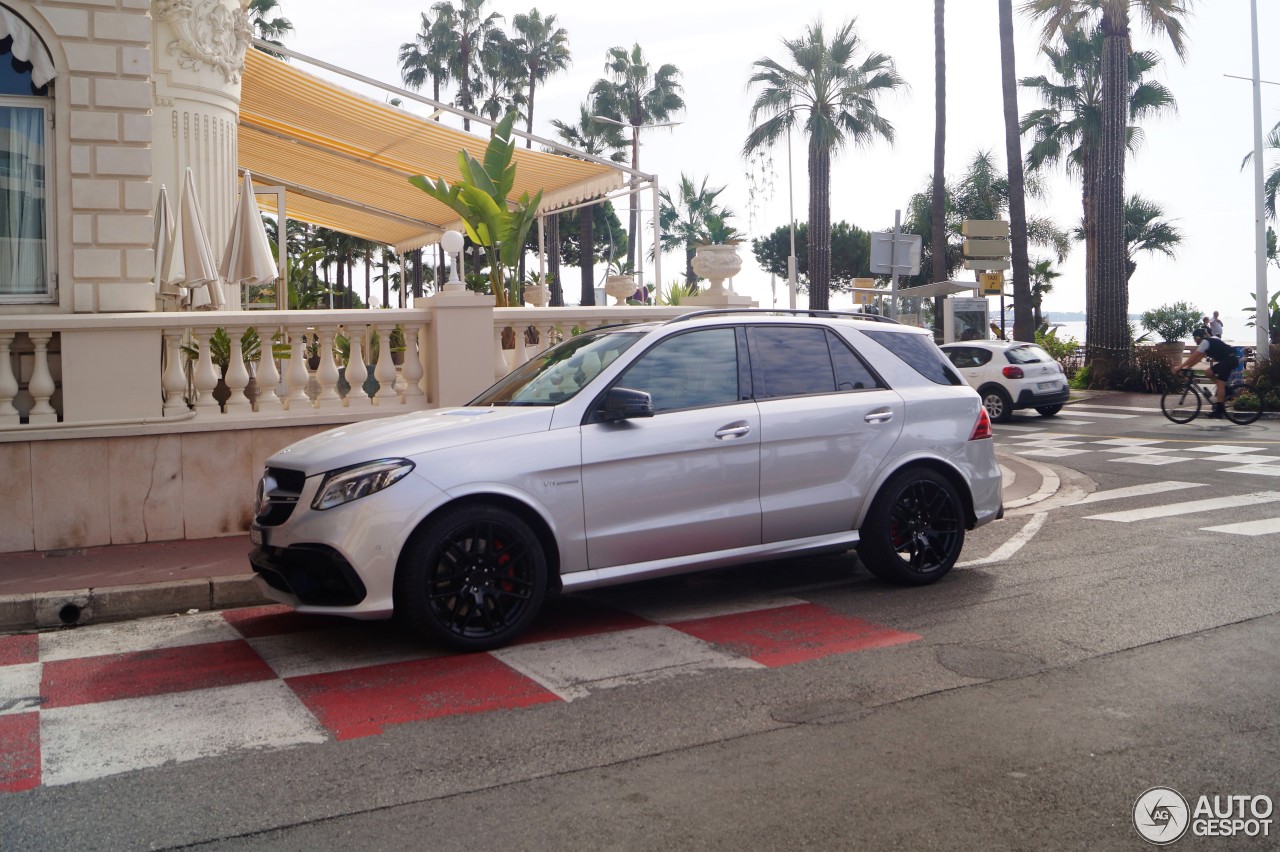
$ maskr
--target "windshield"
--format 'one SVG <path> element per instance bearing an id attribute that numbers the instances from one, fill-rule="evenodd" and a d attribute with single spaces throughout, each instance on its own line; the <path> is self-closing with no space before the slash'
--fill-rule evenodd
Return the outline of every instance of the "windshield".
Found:
<path id="1" fill-rule="evenodd" d="M 1028 344 L 1022 346 L 1014 347 L 1007 350 L 1005 354 L 1008 361 L 1015 364 L 1024 364 L 1048 362 L 1053 359 L 1039 346 Z"/>
<path id="2" fill-rule="evenodd" d="M 572 398 L 604 369 L 642 337 L 643 333 L 612 330 L 602 330 L 575 336 L 534 357 L 501 380 L 469 404 L 473 406 L 544 406 L 555 405 Z"/>

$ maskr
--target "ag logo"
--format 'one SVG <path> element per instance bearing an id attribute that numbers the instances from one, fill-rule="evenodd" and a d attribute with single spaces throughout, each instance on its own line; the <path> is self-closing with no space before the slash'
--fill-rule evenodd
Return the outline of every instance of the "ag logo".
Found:
<path id="1" fill-rule="evenodd" d="M 1157 845 L 1165 845 L 1179 840 L 1187 830 L 1190 820 L 1190 812 L 1186 801 L 1175 789 L 1164 787 L 1153 787 L 1144 792 L 1136 801 L 1133 812 L 1134 825 L 1141 836 L 1146 840 Z"/>

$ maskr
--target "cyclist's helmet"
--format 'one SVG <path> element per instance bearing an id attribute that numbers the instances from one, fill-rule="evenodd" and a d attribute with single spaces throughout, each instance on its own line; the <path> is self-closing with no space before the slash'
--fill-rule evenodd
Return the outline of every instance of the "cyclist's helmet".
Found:
<path id="1" fill-rule="evenodd" d="M 1193 338 L 1197 343 L 1204 339 L 1208 334 L 1207 330 L 1202 327 L 1196 327 L 1192 333 Z"/>

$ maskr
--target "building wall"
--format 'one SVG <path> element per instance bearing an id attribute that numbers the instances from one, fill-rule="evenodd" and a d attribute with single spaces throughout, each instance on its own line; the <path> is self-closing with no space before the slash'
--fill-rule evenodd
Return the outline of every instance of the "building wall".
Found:
<path id="1" fill-rule="evenodd" d="M 54 191 L 58 300 L 54 305 L 11 306 L 6 312 L 20 313 L 154 310 L 152 257 L 151 40 L 150 0 L 99 0 L 89 3 L 66 0 L 4 0 L 43 40 L 58 72 L 53 84 L 54 117 Z"/>
<path id="2" fill-rule="evenodd" d="M 0 443 L 0 470 L 5 470 L 5 487 L 0 490 L 0 552 L 43 551 L 243 534 L 251 521 L 255 484 L 268 457 L 284 447 L 332 426 L 317 425 L 128 436 L 121 436 Z"/>

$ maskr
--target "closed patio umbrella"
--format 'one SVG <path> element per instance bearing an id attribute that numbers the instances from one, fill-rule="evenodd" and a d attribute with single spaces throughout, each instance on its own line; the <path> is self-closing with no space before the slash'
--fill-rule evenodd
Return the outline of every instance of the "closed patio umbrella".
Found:
<path id="1" fill-rule="evenodd" d="M 188 166 L 186 170 L 180 212 L 180 223 L 182 259 L 182 278 L 179 284 L 191 291 L 190 303 L 192 307 L 199 307 L 209 303 L 219 310 L 226 304 L 219 278 L 219 274 L 209 242 L 206 229 L 196 195 L 192 171 Z"/>
<path id="2" fill-rule="evenodd" d="M 155 212 L 154 245 L 155 272 L 154 279 L 158 295 L 173 302 L 182 295 L 180 289 L 175 286 L 172 274 L 173 262 L 175 254 L 176 222 L 168 199 L 166 186 L 161 184 Z"/>
<path id="3" fill-rule="evenodd" d="M 250 173 L 245 171 L 239 200 L 236 206 L 228 241 L 220 269 L 223 279 L 230 285 L 254 285 L 274 281 L 277 277 L 277 267 L 255 198 Z"/>

